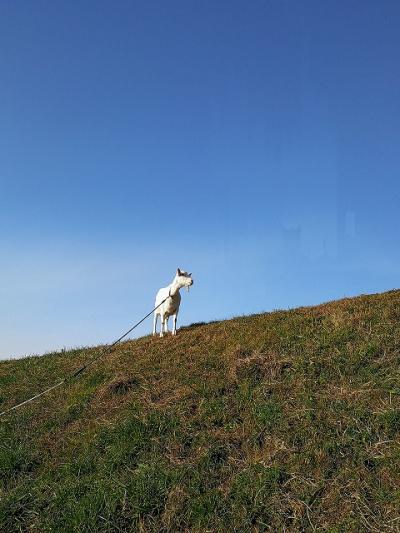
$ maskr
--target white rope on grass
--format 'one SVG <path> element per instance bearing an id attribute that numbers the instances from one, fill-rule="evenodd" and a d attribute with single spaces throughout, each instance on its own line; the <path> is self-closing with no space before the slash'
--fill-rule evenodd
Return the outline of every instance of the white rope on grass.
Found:
<path id="1" fill-rule="evenodd" d="M 90 366 L 99 359 L 107 354 L 109 354 L 115 346 L 146 319 L 171 296 L 169 295 L 150 312 L 115 341 L 105 350 L 98 355 L 87 361 L 86 363 L 57 383 L 41 392 L 36 394 L 30 398 L 11 407 L 1 412 L 0 413 L 0 417 L 1 417 L 18 408 L 37 399 L 38 398 L 59 387 L 72 379 L 76 378 L 86 370 Z"/>

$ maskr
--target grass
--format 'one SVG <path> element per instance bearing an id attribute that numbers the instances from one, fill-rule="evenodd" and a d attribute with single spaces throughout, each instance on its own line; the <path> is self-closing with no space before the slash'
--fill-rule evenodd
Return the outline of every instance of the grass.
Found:
<path id="1" fill-rule="evenodd" d="M 0 419 L 0 531 L 73 532 L 263 531 L 400 532 L 400 290 L 382 294 L 346 299 L 313 307 L 257 315 L 183 328 L 176 338 L 144 338 L 123 343 L 76 381 Z M 58 380 L 102 347 L 57 353 L 0 363 L 0 410 L 24 399 Z"/>

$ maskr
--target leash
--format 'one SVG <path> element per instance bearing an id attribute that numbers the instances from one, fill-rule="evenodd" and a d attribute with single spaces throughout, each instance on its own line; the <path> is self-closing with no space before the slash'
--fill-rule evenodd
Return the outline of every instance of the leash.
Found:
<path id="1" fill-rule="evenodd" d="M 102 357 L 109 354 L 118 343 L 122 340 L 145 320 L 170 298 L 170 293 L 165 299 L 133 326 L 98 355 L 90 359 L 83 365 L 79 368 L 66 376 L 62 380 L 41 392 L 36 394 L 30 398 L 11 407 L 1 412 L 0 413 L 0 417 L 1 417 L 14 410 L 30 402 L 67 383 L 78 377 L 80 375 L 90 366 Z"/>

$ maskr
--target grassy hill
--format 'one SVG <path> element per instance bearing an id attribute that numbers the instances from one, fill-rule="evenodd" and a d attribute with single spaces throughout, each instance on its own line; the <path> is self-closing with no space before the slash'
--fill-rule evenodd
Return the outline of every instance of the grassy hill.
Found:
<path id="1" fill-rule="evenodd" d="M 144 532 L 191 531 L 282 531 L 379 532 L 400 531 L 400 290 L 381 294 L 347 299 L 313 307 L 262 314 L 185 328 L 174 338 L 144 338 L 123 343 L 74 382 L 0 419 L 0 531 L 66 532 L 140 531 Z M 4 408 L 52 384 L 100 349 L 95 347 L 0 363 L 0 408 Z"/>

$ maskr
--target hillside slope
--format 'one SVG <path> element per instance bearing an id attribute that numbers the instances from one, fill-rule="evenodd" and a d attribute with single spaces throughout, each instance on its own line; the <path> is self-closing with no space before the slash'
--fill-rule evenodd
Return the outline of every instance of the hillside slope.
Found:
<path id="1" fill-rule="evenodd" d="M 0 527 L 1 531 L 97 531 L 328 531 L 332 532 L 400 531 L 400 290 L 381 294 L 347 299 L 314 307 L 250 316 L 182 329 L 176 338 L 144 338 L 124 343 L 70 386 L 63 387 L 0 420 Z M 24 399 L 73 370 L 100 348 L 59 353 L 0 363 L 0 409 Z"/>

